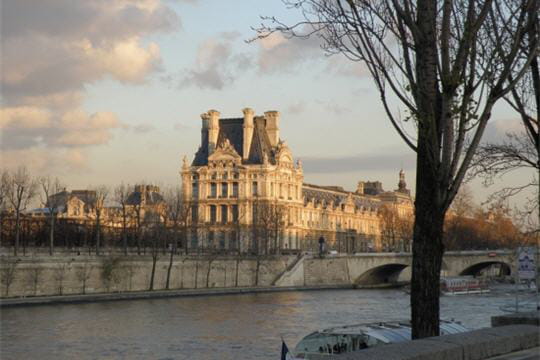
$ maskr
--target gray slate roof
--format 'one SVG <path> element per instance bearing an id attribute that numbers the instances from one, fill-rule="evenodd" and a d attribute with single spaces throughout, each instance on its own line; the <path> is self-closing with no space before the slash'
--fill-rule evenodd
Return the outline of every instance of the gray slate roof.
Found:
<path id="1" fill-rule="evenodd" d="M 275 163 L 274 154 L 265 128 L 266 120 L 260 116 L 254 119 L 254 130 L 248 159 L 243 161 L 244 164 L 263 164 L 263 154 L 266 153 L 269 163 Z M 238 154 L 243 158 L 243 145 L 244 139 L 243 124 L 244 118 L 227 118 L 219 120 L 219 130 L 217 144 L 217 148 L 227 140 L 228 140 Z M 203 166 L 208 164 L 208 134 L 203 134 L 201 147 L 198 150 L 192 163 L 192 166 Z"/>

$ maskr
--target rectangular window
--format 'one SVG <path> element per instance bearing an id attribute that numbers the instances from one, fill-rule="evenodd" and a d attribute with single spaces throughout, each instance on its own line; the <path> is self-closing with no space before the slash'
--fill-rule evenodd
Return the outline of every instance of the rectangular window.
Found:
<path id="1" fill-rule="evenodd" d="M 272 181 L 271 186 L 271 197 L 274 197 L 274 184 Z"/>
<path id="2" fill-rule="evenodd" d="M 254 224 L 258 222 L 258 217 L 257 204 L 253 204 L 252 207 L 252 221 Z"/>
<path id="3" fill-rule="evenodd" d="M 214 243 L 215 235 L 214 231 L 209 231 L 208 236 L 208 247 L 210 248 L 214 248 Z"/>
<path id="4" fill-rule="evenodd" d="M 221 184 L 221 197 L 226 198 L 228 197 L 228 183 L 225 183 L 225 182 Z"/>
<path id="5" fill-rule="evenodd" d="M 192 198 L 194 199 L 198 199 L 199 193 L 199 189 L 198 182 L 193 182 L 192 185 Z"/>
<path id="6" fill-rule="evenodd" d="M 225 232 L 221 231 L 219 233 L 218 231 L 218 235 L 219 247 L 221 249 L 225 249 Z"/>
<path id="7" fill-rule="evenodd" d="M 258 182 L 253 182 L 252 185 L 252 194 L 253 196 L 257 196 L 258 194 Z"/>
<path id="8" fill-rule="evenodd" d="M 208 197 L 215 198 L 217 197 L 217 184 L 215 183 L 211 183 L 210 186 L 210 196 Z"/>
<path id="9" fill-rule="evenodd" d="M 232 218 L 233 222 L 238 222 L 238 216 L 239 218 L 238 209 L 238 205 L 232 205 Z"/>
<path id="10" fill-rule="evenodd" d="M 224 224 L 228 222 L 228 209 L 227 205 L 221 205 L 221 223 L 225 223 Z"/>
<path id="11" fill-rule="evenodd" d="M 192 223 L 197 223 L 198 221 L 198 207 L 196 205 L 191 207 L 191 213 Z"/>
<path id="12" fill-rule="evenodd" d="M 217 219 L 217 214 L 216 210 L 217 210 L 215 205 L 210 205 L 210 222 L 212 223 L 216 223 Z"/>
<path id="13" fill-rule="evenodd" d="M 232 193 L 232 197 L 237 198 L 238 196 L 239 186 L 238 182 L 233 182 Z"/>

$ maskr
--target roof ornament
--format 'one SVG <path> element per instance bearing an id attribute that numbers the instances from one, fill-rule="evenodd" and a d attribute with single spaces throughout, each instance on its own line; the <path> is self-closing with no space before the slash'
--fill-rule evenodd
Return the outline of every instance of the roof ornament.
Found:
<path id="1" fill-rule="evenodd" d="M 298 159 L 297 162 L 297 168 L 300 170 L 304 169 L 303 168 L 302 160 L 300 159 Z"/>
<path id="2" fill-rule="evenodd" d="M 188 160 L 186 154 L 185 156 L 184 154 L 183 158 L 182 162 L 183 160 L 182 168 L 185 169 L 189 168 L 189 165 Z"/>

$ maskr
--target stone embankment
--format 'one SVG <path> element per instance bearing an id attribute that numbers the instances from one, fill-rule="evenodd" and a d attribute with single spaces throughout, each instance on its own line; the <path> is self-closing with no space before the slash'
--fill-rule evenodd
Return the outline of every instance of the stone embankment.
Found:
<path id="1" fill-rule="evenodd" d="M 44 296 L 138 292 L 152 290 L 177 290 L 192 289 L 281 287 L 310 288 L 366 286 L 393 286 L 401 283 L 411 275 L 407 268 L 402 272 L 404 266 L 397 267 L 389 266 L 389 274 L 379 271 L 372 272 L 370 268 L 379 269 L 376 262 L 389 256 L 348 256 L 319 258 L 308 255 L 250 256 L 204 255 L 175 255 L 171 264 L 169 254 L 160 253 L 154 264 L 152 256 L 107 254 L 99 256 L 64 254 L 56 256 L 39 255 L 18 257 L 2 255 L 0 261 L 1 298 L 26 298 Z M 358 278 L 365 278 L 365 282 L 359 283 Z"/>
<path id="2" fill-rule="evenodd" d="M 12 298 L 67 295 L 140 292 L 150 290 L 166 290 L 227 288 L 268 287 L 286 271 L 288 267 L 297 258 L 293 256 L 281 256 L 261 258 L 251 257 L 205 256 L 175 256 L 171 264 L 167 255 L 161 255 L 154 264 L 151 256 L 82 256 L 36 257 L 1 257 L 0 262 L 1 298 Z"/>

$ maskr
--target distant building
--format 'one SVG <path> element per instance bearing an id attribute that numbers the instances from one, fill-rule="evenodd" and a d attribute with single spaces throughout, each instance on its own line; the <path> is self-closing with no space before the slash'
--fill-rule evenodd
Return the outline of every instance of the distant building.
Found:
<path id="1" fill-rule="evenodd" d="M 56 194 L 50 195 L 49 202 L 45 208 L 35 209 L 30 213 L 34 216 L 43 216 L 49 214 L 49 209 L 50 203 L 53 203 L 57 213 L 57 218 L 82 222 L 96 219 L 96 206 L 97 194 L 95 190 L 76 190 L 68 191 L 66 189 Z M 163 196 L 160 193 L 159 187 L 151 185 L 135 185 L 132 192 L 127 196 L 128 227 L 133 227 L 136 221 L 136 217 L 139 216 L 141 221 L 150 222 L 156 222 L 163 221 L 163 217 L 165 209 Z M 105 202 L 102 212 L 102 221 L 104 226 L 115 227 L 121 227 L 122 223 L 120 207 L 111 205 L 114 202 L 110 193 Z"/>
<path id="2" fill-rule="evenodd" d="M 245 108 L 242 117 L 221 119 L 219 111 L 211 110 L 202 115 L 201 144 L 190 164 L 185 157 L 181 172 L 184 195 L 192 204 L 192 221 L 193 229 L 190 245 L 223 248 L 236 248 L 244 252 L 252 247 L 253 230 L 261 204 L 284 209 L 282 225 L 271 228 L 275 232 L 279 231 L 277 245 L 282 249 L 314 249 L 320 236 L 324 236 L 328 244 L 341 251 L 365 251 L 381 249 L 379 208 L 383 205 L 395 208 L 401 216 L 409 216 L 412 212 L 412 202 L 403 170 L 399 174 L 398 190 L 390 192 L 384 191 L 381 182 L 360 181 L 355 192 L 347 191 L 338 186 L 320 186 L 304 183 L 303 169 L 300 159 L 295 163 L 290 148 L 279 136 L 280 113 L 276 111 L 266 111 L 263 116 L 255 116 L 253 109 Z"/>

